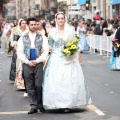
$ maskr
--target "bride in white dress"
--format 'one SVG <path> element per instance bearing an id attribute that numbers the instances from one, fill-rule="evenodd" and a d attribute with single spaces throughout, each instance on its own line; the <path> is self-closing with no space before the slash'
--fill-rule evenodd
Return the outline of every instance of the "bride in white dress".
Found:
<path id="1" fill-rule="evenodd" d="M 47 62 L 46 66 L 44 70 L 45 74 L 44 72 L 43 92 L 43 104 L 45 109 L 62 109 L 79 108 L 84 105 L 91 104 L 91 98 L 88 91 L 83 73 L 81 66 L 79 62 L 81 58 L 80 57 L 78 61 L 78 57 L 77 53 L 70 57 L 65 57 L 61 51 L 62 51 L 64 46 L 67 41 L 70 41 L 75 40 L 75 34 L 73 30 L 71 29 L 67 23 L 65 14 L 61 12 L 59 12 L 55 15 L 56 23 L 56 28 L 52 28 L 52 29 L 49 34 L 50 39 L 49 42 L 50 47 L 52 51 L 50 56 Z"/>

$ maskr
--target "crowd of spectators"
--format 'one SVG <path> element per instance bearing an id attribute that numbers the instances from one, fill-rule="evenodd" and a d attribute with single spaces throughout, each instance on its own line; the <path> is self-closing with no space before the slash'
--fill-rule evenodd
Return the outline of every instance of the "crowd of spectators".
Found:
<path id="1" fill-rule="evenodd" d="M 99 20 L 93 19 L 93 22 L 91 19 L 87 19 L 86 22 L 84 18 L 79 20 L 74 18 L 74 20 L 73 18 L 70 22 L 68 19 L 68 24 L 73 28 L 75 29 L 73 30 L 77 31 L 78 28 L 86 29 L 84 30 L 85 32 L 85 34 L 89 34 L 100 35 L 110 36 L 114 33 L 114 29 L 117 29 L 120 25 L 120 21 L 119 19 L 115 20 L 106 19 L 100 18 Z"/>

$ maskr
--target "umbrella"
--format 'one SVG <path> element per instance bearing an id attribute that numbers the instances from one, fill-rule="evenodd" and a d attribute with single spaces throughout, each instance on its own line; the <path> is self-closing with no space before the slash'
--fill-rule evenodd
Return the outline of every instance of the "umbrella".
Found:
<path id="1" fill-rule="evenodd" d="M 95 10 L 94 14 L 95 13 L 96 14 L 97 13 L 101 13 L 101 10 Z"/>

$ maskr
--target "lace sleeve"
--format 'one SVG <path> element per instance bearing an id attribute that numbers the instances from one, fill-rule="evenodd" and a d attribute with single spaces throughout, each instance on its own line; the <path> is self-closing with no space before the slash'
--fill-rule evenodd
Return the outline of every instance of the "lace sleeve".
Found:
<path id="1" fill-rule="evenodd" d="M 50 31 L 48 37 L 49 35 L 49 41 L 48 41 L 50 49 L 53 49 L 54 41 L 53 37 L 54 35 L 55 29 L 53 27 Z"/>
<path id="2" fill-rule="evenodd" d="M 48 40 L 49 46 L 52 50 L 54 41 L 53 39 L 50 35 L 49 37 L 49 42 Z"/>

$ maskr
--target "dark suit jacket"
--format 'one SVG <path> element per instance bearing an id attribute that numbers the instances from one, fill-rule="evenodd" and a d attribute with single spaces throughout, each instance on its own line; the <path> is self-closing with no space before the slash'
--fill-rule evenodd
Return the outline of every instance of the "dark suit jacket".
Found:
<path id="1" fill-rule="evenodd" d="M 115 35 L 115 38 L 118 39 L 118 43 L 120 44 L 120 29 L 119 27 Z M 117 50 L 116 52 L 115 50 L 113 56 L 115 57 L 119 57 L 120 55 L 120 46 Z"/>
<path id="2" fill-rule="evenodd" d="M 120 43 L 120 27 L 119 27 L 116 33 L 115 38 L 118 39 L 119 45 Z"/>
<path id="3" fill-rule="evenodd" d="M 100 29 L 100 25 L 96 25 L 95 29 L 94 30 L 94 34 L 97 35 L 102 35 L 102 30 Z"/>

